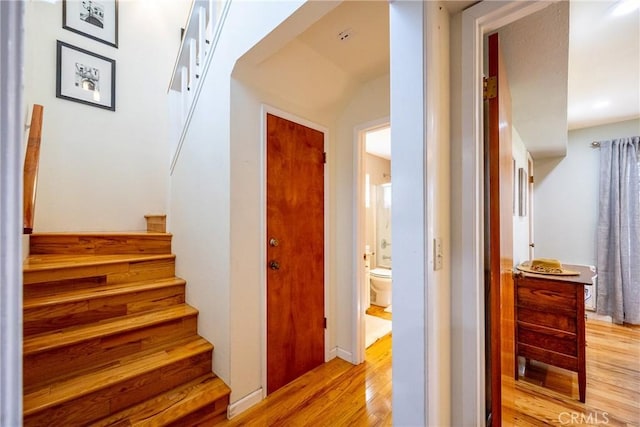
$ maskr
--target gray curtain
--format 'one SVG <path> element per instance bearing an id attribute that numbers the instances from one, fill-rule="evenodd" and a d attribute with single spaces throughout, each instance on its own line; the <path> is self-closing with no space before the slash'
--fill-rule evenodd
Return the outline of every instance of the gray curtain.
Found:
<path id="1" fill-rule="evenodd" d="M 598 273 L 597 314 L 610 315 L 615 323 L 640 324 L 640 156 L 640 136 L 600 142 L 600 190 L 599 198 L 600 206 L 597 233 L 597 261 Z"/>

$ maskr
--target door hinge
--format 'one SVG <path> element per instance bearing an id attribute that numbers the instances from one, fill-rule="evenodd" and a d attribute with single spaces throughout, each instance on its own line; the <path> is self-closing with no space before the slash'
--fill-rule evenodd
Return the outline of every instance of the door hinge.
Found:
<path id="1" fill-rule="evenodd" d="M 323 163 L 326 164 L 327 162 L 327 153 L 325 152 L 323 152 Z"/>
<path id="2" fill-rule="evenodd" d="M 496 75 L 488 78 L 483 78 L 483 99 L 486 100 L 495 98 L 497 95 L 497 80 Z"/>
<path id="3" fill-rule="evenodd" d="M 326 329 L 327 329 L 327 319 L 325 316 L 323 319 L 323 328 Z"/>
<path id="4" fill-rule="evenodd" d="M 529 179 L 529 183 L 533 184 L 534 182 L 534 176 L 532 175 L 530 175 Z"/>

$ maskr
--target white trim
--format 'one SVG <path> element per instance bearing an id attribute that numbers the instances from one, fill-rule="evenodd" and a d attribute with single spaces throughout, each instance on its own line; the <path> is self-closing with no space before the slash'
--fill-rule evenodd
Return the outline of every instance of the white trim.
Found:
<path id="1" fill-rule="evenodd" d="M 230 419 L 237 416 L 248 409 L 260 402 L 263 398 L 263 389 L 261 388 L 254 391 L 244 397 L 233 403 L 228 406 L 227 411 L 227 418 Z"/>
<path id="2" fill-rule="evenodd" d="M 428 309 L 425 305 L 425 297 L 429 287 L 427 251 L 428 223 L 426 200 L 431 182 L 427 182 L 425 145 L 427 128 L 425 50 L 425 7 L 429 2 L 397 1 L 390 3 L 390 45 L 391 91 L 390 102 L 392 157 L 391 164 L 394 186 L 392 194 L 393 290 L 394 321 L 393 330 L 393 425 L 428 425 L 428 411 L 430 400 L 427 390 L 430 379 L 426 368 L 429 352 L 437 350 L 427 348 L 428 332 Z"/>
<path id="3" fill-rule="evenodd" d="M 0 371 L 0 426 L 17 426 L 22 424 L 22 251 L 21 247 L 23 226 L 22 207 L 23 119 L 24 18 L 24 10 L 25 2 L 12 2 L 0 1 L 0 93 L 0 183 L 0 273 Z"/>
<path id="4" fill-rule="evenodd" d="M 363 190 L 364 186 L 365 162 L 365 134 L 369 131 L 390 126 L 390 117 L 386 116 L 354 127 L 353 146 L 354 151 L 353 176 L 354 187 L 353 224 L 354 235 L 353 240 L 353 290 L 354 294 L 352 315 L 352 340 L 353 358 L 348 360 L 355 364 L 359 364 L 365 361 L 366 345 L 365 347 L 366 333 L 365 317 L 367 298 L 363 274 L 363 255 L 365 251 L 365 215 Z"/>
<path id="5" fill-rule="evenodd" d="M 458 412 L 460 425 L 485 425 L 484 312 L 484 260 L 483 178 L 482 89 L 481 84 L 483 73 L 483 37 L 490 32 L 547 6 L 550 2 L 540 1 L 535 2 L 506 1 L 502 2 L 482 2 L 462 12 L 461 62 L 462 86 L 460 108 L 461 143 L 460 154 L 460 209 L 458 213 L 453 212 L 451 227 L 461 229 L 461 244 L 457 253 L 452 251 L 452 265 L 461 266 L 457 282 L 452 275 L 452 288 L 458 288 L 460 293 L 464 297 L 463 301 L 452 301 L 452 310 L 462 313 L 463 338 L 460 343 L 453 342 L 452 353 L 460 355 L 463 365 L 469 369 L 461 378 Z M 457 393 L 452 388 L 452 396 Z"/>
<path id="6" fill-rule="evenodd" d="M 330 349 L 329 348 L 328 353 L 326 359 L 326 361 L 332 360 L 337 357 L 337 355 L 338 347 L 334 347 Z"/>
<path id="7" fill-rule="evenodd" d="M 534 198 L 535 184 L 534 182 L 530 182 L 528 178 L 527 187 L 528 185 L 528 201 L 527 199 L 528 207 L 527 219 L 528 221 L 528 233 L 529 253 L 529 260 L 534 259 L 535 247 L 530 245 L 534 243 Z M 527 150 L 527 163 L 528 177 L 532 177 L 534 176 L 534 164 L 533 159 L 530 152 Z"/>
<path id="8" fill-rule="evenodd" d="M 352 353 L 343 349 L 339 347 L 335 348 L 336 357 L 337 357 L 350 363 L 356 364 L 354 360 L 354 357 Z"/>
<path id="9" fill-rule="evenodd" d="M 328 128 L 267 104 L 261 104 L 261 132 L 260 155 L 261 179 L 262 185 L 260 197 L 261 220 L 260 227 L 260 235 L 267 239 L 267 222 L 266 201 L 267 179 L 266 151 L 267 133 L 267 126 L 266 115 L 270 113 L 318 131 L 322 132 L 324 137 L 324 151 L 327 155 L 327 162 L 324 166 L 324 312 L 327 319 L 327 327 L 324 334 L 325 356 L 325 362 L 331 359 L 331 350 L 329 346 L 329 338 L 333 329 L 333 321 L 329 308 L 329 301 L 332 296 L 329 285 L 330 269 L 328 256 L 330 249 L 330 200 L 329 196 L 330 180 L 328 166 L 330 159 L 328 151 L 329 132 Z M 260 268 L 262 319 L 261 358 L 262 376 L 261 380 L 264 397 L 267 392 L 267 308 L 266 291 L 267 281 L 265 268 Z M 260 248 L 260 265 L 267 266 L 266 245 L 262 244 Z"/>

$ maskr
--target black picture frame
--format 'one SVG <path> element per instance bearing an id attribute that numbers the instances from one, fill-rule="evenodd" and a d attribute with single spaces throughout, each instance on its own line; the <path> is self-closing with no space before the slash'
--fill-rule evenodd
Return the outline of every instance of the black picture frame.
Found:
<path id="1" fill-rule="evenodd" d="M 115 60 L 94 53 L 58 40 L 57 44 L 56 83 L 56 97 L 108 110 L 115 111 L 116 70 Z"/>
<path id="2" fill-rule="evenodd" d="M 75 0 L 63 0 L 63 28 L 105 44 L 118 48 L 118 0 L 87 0 L 83 1 Z"/>

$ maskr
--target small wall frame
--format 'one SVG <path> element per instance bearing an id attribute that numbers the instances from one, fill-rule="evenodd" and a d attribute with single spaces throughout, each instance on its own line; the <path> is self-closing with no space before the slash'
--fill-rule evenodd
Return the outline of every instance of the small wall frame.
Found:
<path id="1" fill-rule="evenodd" d="M 105 109 L 115 111 L 115 60 L 110 59 L 57 40 L 56 97 Z"/>
<path id="2" fill-rule="evenodd" d="M 63 28 L 114 47 L 118 47 L 118 0 L 63 0 Z"/>

